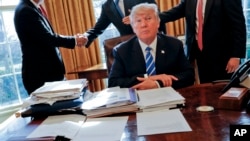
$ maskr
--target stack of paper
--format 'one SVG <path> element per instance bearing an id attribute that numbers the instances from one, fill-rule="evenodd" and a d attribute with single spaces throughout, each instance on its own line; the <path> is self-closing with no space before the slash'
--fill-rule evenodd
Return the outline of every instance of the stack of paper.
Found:
<path id="1" fill-rule="evenodd" d="M 29 98 L 24 101 L 23 106 L 24 108 L 32 105 L 39 104 L 43 103 L 52 105 L 54 103 L 57 101 L 68 100 L 77 98 L 81 95 L 83 90 L 86 86 L 87 84 L 87 80 L 85 79 L 73 79 L 75 80 L 58 81 L 50 82 L 46 82 L 44 85 L 33 92 L 31 94 Z"/>
<path id="2" fill-rule="evenodd" d="M 77 111 L 83 112 L 79 108 L 83 102 L 83 98 L 82 97 L 86 88 L 87 84 L 87 80 L 85 79 L 76 79 L 74 80 L 57 81 L 51 82 L 46 82 L 43 86 L 32 92 L 29 98 L 25 99 L 22 105 L 22 109 L 23 108 L 21 112 L 20 111 L 16 113 L 16 117 L 25 117 L 32 116 L 49 115 L 54 114 L 58 112 L 65 111 L 74 111 L 79 112 Z"/>
<path id="3" fill-rule="evenodd" d="M 85 95 L 84 99 L 84 103 L 82 105 L 83 112 L 89 117 L 96 117 L 118 113 L 136 111 L 138 110 L 137 103 L 136 105 L 137 100 L 137 96 L 134 90 L 127 88 L 114 87 L 112 88 L 108 88 L 103 90 L 99 92 L 93 93 L 91 96 Z"/>
<path id="4" fill-rule="evenodd" d="M 153 111 L 162 109 L 166 109 L 177 108 L 180 106 L 185 104 L 185 98 L 176 91 L 171 87 L 166 87 L 162 88 L 154 89 L 142 90 L 138 90 L 137 92 L 139 101 L 138 104 L 139 108 L 143 111 Z"/>

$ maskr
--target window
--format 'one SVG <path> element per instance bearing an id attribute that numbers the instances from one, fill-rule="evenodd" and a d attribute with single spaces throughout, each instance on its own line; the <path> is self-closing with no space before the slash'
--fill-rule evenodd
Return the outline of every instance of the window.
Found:
<path id="1" fill-rule="evenodd" d="M 20 1 L 18 0 L 0 0 L 0 5 L 1 9 L 0 14 L 0 107 L 3 108 L 10 105 L 15 104 L 19 104 L 21 103 L 21 99 L 24 98 L 28 97 L 28 95 L 22 83 L 21 74 L 21 64 L 22 62 L 20 46 L 19 41 L 16 34 L 13 21 L 14 12 L 15 4 Z"/>
<path id="2" fill-rule="evenodd" d="M 250 59 L 250 1 L 248 0 L 242 0 L 243 8 L 246 22 L 247 36 L 247 46 L 246 59 Z"/>

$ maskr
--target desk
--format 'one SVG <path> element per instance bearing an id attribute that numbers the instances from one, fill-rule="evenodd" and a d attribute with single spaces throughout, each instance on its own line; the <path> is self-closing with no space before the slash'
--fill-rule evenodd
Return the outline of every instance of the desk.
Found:
<path id="1" fill-rule="evenodd" d="M 224 84 L 218 84 L 214 85 L 210 84 L 203 84 L 201 85 L 197 85 L 177 90 L 186 98 L 186 107 L 181 110 L 188 123 L 192 129 L 192 132 L 173 133 L 152 135 L 144 136 L 137 136 L 137 130 L 136 115 L 133 113 L 127 113 L 119 114 L 119 116 L 125 115 L 129 115 L 129 119 L 126 126 L 121 140 L 124 141 L 134 141 L 138 140 L 155 141 L 229 141 L 229 124 L 250 124 L 250 114 L 246 113 L 244 109 L 240 111 L 220 110 L 218 108 L 218 99 L 221 94 L 220 90 L 226 85 Z M 38 119 L 27 122 L 27 119 L 16 119 L 10 124 L 14 124 L 18 120 L 23 122 L 20 123 L 27 123 L 26 125 L 24 124 L 22 128 L 20 126 L 16 129 L 11 127 L 11 125 L 8 125 L 4 132 L 1 132 L 0 138 L 3 139 L 3 137 L 12 137 L 12 139 L 19 138 L 19 140 L 24 138 L 41 123 L 43 119 Z M 203 113 L 196 111 L 196 107 L 201 105 L 209 105 L 214 106 L 215 110 L 212 112 Z"/>
<path id="2" fill-rule="evenodd" d="M 70 74 L 77 74 L 78 78 L 86 78 L 89 82 L 90 90 L 93 91 L 94 91 L 94 89 L 92 85 L 92 81 L 94 80 L 107 78 L 108 76 L 107 68 L 106 63 L 101 63 L 90 67 L 82 66 L 79 67 L 67 73 Z"/>

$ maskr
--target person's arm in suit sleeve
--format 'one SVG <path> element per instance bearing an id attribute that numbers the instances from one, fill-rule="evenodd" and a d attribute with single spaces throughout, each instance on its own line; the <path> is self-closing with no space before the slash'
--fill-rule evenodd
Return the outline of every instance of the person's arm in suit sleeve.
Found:
<path id="1" fill-rule="evenodd" d="M 118 53 L 116 46 L 113 50 L 114 62 L 113 62 L 109 76 L 108 83 L 108 87 L 112 87 L 119 86 L 123 88 L 129 88 L 136 84 L 140 83 L 139 82 L 137 79 L 137 77 L 144 77 L 144 74 L 138 74 L 130 77 L 126 76 L 126 69 L 124 65 L 123 59 L 121 59 L 119 52 Z"/>
<path id="2" fill-rule="evenodd" d="M 223 0 L 224 8 L 224 12 L 226 12 L 229 20 L 228 23 L 230 26 L 231 34 L 233 37 L 233 50 L 230 52 L 232 53 L 231 57 L 244 58 L 245 58 L 246 46 L 246 35 L 247 37 L 246 31 L 245 18 L 244 18 L 241 0 Z"/>
<path id="3" fill-rule="evenodd" d="M 160 12 L 159 16 L 161 20 L 161 23 L 164 23 L 177 20 L 181 18 L 185 17 L 186 7 L 187 7 L 186 4 L 186 0 L 181 0 L 181 2 L 177 5 L 171 9 L 170 9 L 166 11 Z"/>
<path id="4" fill-rule="evenodd" d="M 85 46 L 88 47 L 89 47 L 92 42 L 100 35 L 104 32 L 107 27 L 111 24 L 111 21 L 109 19 L 105 9 L 105 7 L 103 4 L 101 14 L 99 18 L 98 19 L 98 20 L 93 28 L 89 29 L 85 34 L 84 32 L 85 36 L 89 37 L 88 38 L 88 41 Z"/>

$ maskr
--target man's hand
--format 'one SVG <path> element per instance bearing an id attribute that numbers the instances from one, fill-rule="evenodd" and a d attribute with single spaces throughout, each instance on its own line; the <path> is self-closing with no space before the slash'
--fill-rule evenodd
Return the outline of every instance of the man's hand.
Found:
<path id="1" fill-rule="evenodd" d="M 147 78 L 150 79 L 154 81 L 158 80 L 162 81 L 162 82 L 164 86 L 164 87 L 171 86 L 172 86 L 173 80 L 176 81 L 179 79 L 177 78 L 176 77 L 172 75 L 161 74 L 159 75 L 154 75 Z"/>
<path id="2" fill-rule="evenodd" d="M 137 77 L 138 80 L 141 81 L 139 84 L 135 85 L 132 87 L 133 89 L 142 90 L 149 89 L 158 88 L 158 87 L 155 81 L 147 78 Z"/>
<path id="3" fill-rule="evenodd" d="M 88 39 L 85 35 L 81 34 L 78 34 L 74 37 L 76 37 L 76 44 L 78 47 L 85 46 L 88 41 Z"/>
<path id="4" fill-rule="evenodd" d="M 240 64 L 240 58 L 230 58 L 227 64 L 226 69 L 227 73 L 231 73 L 235 72 L 238 68 Z"/>
<path id="5" fill-rule="evenodd" d="M 124 24 L 129 25 L 130 23 L 130 21 L 129 16 L 127 16 L 123 18 L 122 21 Z"/>

